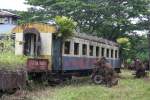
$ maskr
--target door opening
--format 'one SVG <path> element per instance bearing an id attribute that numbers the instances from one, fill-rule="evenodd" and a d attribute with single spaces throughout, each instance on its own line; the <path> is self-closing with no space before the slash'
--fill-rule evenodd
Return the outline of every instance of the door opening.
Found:
<path id="1" fill-rule="evenodd" d="M 24 37 L 25 42 L 24 47 L 24 54 L 27 56 L 35 56 L 36 51 L 35 53 L 36 43 L 36 35 L 31 33 L 29 34 L 25 34 Z"/>
<path id="2" fill-rule="evenodd" d="M 40 37 L 40 33 L 35 29 L 28 29 L 24 31 L 24 50 L 23 48 L 24 55 L 28 56 L 35 57 L 40 55 L 41 42 Z"/>

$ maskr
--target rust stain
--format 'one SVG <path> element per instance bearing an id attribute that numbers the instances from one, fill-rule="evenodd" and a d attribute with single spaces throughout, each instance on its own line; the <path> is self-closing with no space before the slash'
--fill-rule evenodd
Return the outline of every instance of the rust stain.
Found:
<path id="1" fill-rule="evenodd" d="M 52 70 L 52 56 L 50 55 L 41 55 L 40 58 L 43 59 L 48 59 L 49 63 L 48 64 L 48 70 Z"/>
<path id="2" fill-rule="evenodd" d="M 26 71 L 24 70 L 8 71 L 10 70 L 0 70 L 0 90 L 6 91 L 4 90 L 10 90 L 18 88 L 24 87 L 26 83 L 26 77 L 27 79 L 26 75 Z"/>
<path id="3" fill-rule="evenodd" d="M 23 24 L 15 27 L 12 31 L 12 33 L 23 33 L 24 30 L 29 28 L 33 28 L 37 29 L 40 33 L 56 33 L 57 31 L 56 26 L 52 25 L 50 25 L 42 23 L 26 23 L 28 24 Z"/>

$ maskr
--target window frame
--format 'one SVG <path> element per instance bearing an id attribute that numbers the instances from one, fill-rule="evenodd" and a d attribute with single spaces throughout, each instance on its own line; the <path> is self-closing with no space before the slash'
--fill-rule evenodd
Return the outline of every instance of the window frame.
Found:
<path id="1" fill-rule="evenodd" d="M 109 58 L 110 56 L 110 49 L 108 47 L 106 50 L 106 57 Z"/>
<path id="2" fill-rule="evenodd" d="M 118 50 L 115 50 L 115 58 L 118 58 Z"/>
<path id="3" fill-rule="evenodd" d="M 114 58 L 114 51 L 115 50 L 111 49 L 111 58 Z"/>
<path id="4" fill-rule="evenodd" d="M 78 56 L 80 55 L 80 43 L 76 42 L 73 43 L 74 50 L 73 51 L 73 55 Z M 78 44 L 78 48 L 77 52 L 79 53 L 75 54 L 75 44 Z"/>
<path id="5" fill-rule="evenodd" d="M 101 57 L 105 57 L 105 49 L 107 48 L 101 47 Z"/>
<path id="6" fill-rule="evenodd" d="M 93 45 L 89 45 L 89 56 L 94 56 L 94 46 Z M 93 51 L 91 52 L 91 51 Z M 91 47 L 92 47 L 92 48 Z M 92 50 L 91 50 L 92 49 Z"/>
<path id="7" fill-rule="evenodd" d="M 68 55 L 72 54 L 71 53 L 71 41 L 65 41 L 64 43 L 63 50 L 63 54 Z M 66 42 L 69 42 L 69 52 L 67 53 L 65 53 L 65 46 Z"/>
<path id="8" fill-rule="evenodd" d="M 96 46 L 96 55 L 94 56 L 99 57 L 100 55 L 100 47 L 98 46 Z M 98 47 L 98 51 L 97 49 Z M 98 54 L 98 55 L 97 56 L 97 54 Z"/>
<path id="9" fill-rule="evenodd" d="M 82 44 L 82 48 L 81 55 L 83 56 L 87 56 L 88 54 L 88 45 L 84 43 Z M 87 47 L 84 49 L 86 49 L 86 53 L 84 54 L 83 48 L 84 50 L 83 46 Z"/>

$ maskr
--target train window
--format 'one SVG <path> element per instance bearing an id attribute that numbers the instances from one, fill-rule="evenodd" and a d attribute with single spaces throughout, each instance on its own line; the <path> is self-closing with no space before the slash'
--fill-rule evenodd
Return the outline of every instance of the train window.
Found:
<path id="1" fill-rule="evenodd" d="M 104 54 L 105 48 L 102 48 L 101 51 L 101 56 L 104 57 Z"/>
<path id="2" fill-rule="evenodd" d="M 79 43 L 74 43 L 74 55 L 79 55 Z"/>
<path id="3" fill-rule="evenodd" d="M 64 45 L 64 54 L 70 54 L 70 42 L 68 41 L 66 41 Z"/>
<path id="4" fill-rule="evenodd" d="M 109 49 L 107 49 L 106 54 L 108 58 L 109 56 Z"/>
<path id="5" fill-rule="evenodd" d="M 87 46 L 88 45 L 84 44 L 82 46 L 82 55 L 87 55 Z"/>
<path id="6" fill-rule="evenodd" d="M 90 51 L 89 49 L 89 55 L 92 56 L 93 56 L 93 46 L 90 45 L 90 49 L 89 47 Z"/>
<path id="7" fill-rule="evenodd" d="M 99 55 L 99 48 L 100 47 L 96 46 L 96 57 L 100 56 Z"/>
<path id="8" fill-rule="evenodd" d="M 111 53 L 111 58 L 113 58 L 114 53 L 112 52 L 114 52 L 112 48 Z"/>
<path id="9" fill-rule="evenodd" d="M 118 52 L 119 51 L 115 50 L 115 58 L 119 57 L 118 56 Z"/>

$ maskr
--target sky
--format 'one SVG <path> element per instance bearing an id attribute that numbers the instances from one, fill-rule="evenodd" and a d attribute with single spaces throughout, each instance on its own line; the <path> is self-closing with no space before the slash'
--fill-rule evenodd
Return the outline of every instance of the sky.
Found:
<path id="1" fill-rule="evenodd" d="M 24 4 L 25 0 L 0 0 L 0 9 L 9 9 L 22 11 L 26 11 L 28 7 L 29 8 L 31 6 L 27 5 Z"/>

